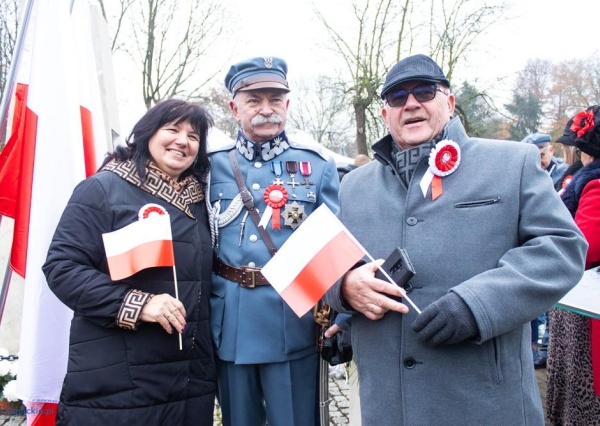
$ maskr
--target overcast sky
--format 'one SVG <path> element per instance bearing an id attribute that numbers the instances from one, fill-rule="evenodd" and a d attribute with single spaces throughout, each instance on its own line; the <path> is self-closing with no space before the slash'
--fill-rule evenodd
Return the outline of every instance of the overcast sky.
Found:
<path id="1" fill-rule="evenodd" d="M 524 67 L 528 59 L 537 58 L 558 61 L 588 56 L 600 50 L 600 0 L 507 0 L 512 4 L 505 20 L 491 27 L 470 57 L 462 66 L 455 77 L 472 81 L 486 89 L 499 78 L 506 77 L 505 83 L 495 85 L 499 105 L 507 103 L 512 95 L 512 76 Z M 325 73 L 331 66 L 327 51 L 320 48 L 329 38 L 313 13 L 312 0 L 220 0 L 232 10 L 231 33 L 235 30 L 237 43 L 227 53 L 233 62 L 254 56 L 281 56 L 289 63 L 289 79 L 304 79 Z M 127 128 L 131 111 L 144 111 L 140 107 L 139 83 L 132 84 L 136 71 L 119 69 L 117 73 L 117 84 L 121 90 L 122 108 L 121 115 L 129 114 L 121 125 Z M 318 0 L 319 8 L 328 16 L 333 16 L 341 22 L 352 17 L 344 14 L 349 12 L 350 0 Z M 219 77 L 220 82 L 228 69 L 226 65 Z"/>

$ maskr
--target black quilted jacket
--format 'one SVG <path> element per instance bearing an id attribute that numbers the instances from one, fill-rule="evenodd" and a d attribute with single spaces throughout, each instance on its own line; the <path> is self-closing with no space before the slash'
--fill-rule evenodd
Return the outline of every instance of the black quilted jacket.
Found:
<path id="1" fill-rule="evenodd" d="M 43 269 L 50 287 L 59 299 L 74 311 L 70 334 L 68 367 L 61 394 L 57 424 L 74 425 L 212 425 L 214 400 L 216 389 L 216 370 L 208 321 L 212 252 L 204 200 L 192 206 L 196 221 L 174 207 L 107 171 L 103 171 L 80 183 L 75 190 L 64 212 L 56 231 Z M 125 280 L 113 282 L 109 277 L 101 234 L 122 228 L 137 220 L 140 208 L 149 203 L 159 204 L 167 210 L 171 219 L 178 283 L 179 297 L 186 307 L 188 328 L 183 335 L 183 350 L 179 350 L 177 333 L 170 335 L 158 324 L 142 323 L 135 332 L 117 327 L 116 318 L 124 296 L 132 288 L 155 294 L 168 293 L 174 296 L 173 269 L 168 267 L 146 269 Z"/>

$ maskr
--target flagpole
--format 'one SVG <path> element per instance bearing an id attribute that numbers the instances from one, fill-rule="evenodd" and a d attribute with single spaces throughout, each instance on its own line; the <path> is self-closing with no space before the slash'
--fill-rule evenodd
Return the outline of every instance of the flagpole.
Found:
<path id="1" fill-rule="evenodd" d="M 371 262 L 375 262 L 375 260 L 369 253 L 351 233 L 346 229 L 345 232 L 355 243 L 371 261 Z M 415 310 L 419 314 L 421 314 L 421 310 L 417 307 L 409 297 L 405 294 L 403 297 Z M 389 274 L 379 265 L 377 265 L 378 269 L 382 272 L 389 282 L 396 285 L 395 281 L 391 278 Z"/>
<path id="2" fill-rule="evenodd" d="M 173 265 L 174 284 L 175 296 L 176 299 L 179 300 L 178 289 L 178 285 L 176 271 L 175 265 Z M 178 333 L 179 341 L 179 350 L 182 350 L 182 337 L 181 333 Z"/>
<path id="3" fill-rule="evenodd" d="M 0 324 L 3 317 L 4 309 L 6 304 L 10 282 L 12 275 L 12 270 L 10 266 L 10 258 L 7 264 L 6 269 L 2 285 L 0 292 Z"/>
<path id="4" fill-rule="evenodd" d="M 33 6 L 34 0 L 27 0 L 23 16 L 23 20 L 19 28 L 9 72 L 3 93 L 0 105 L 1 120 L 0 135 L 0 141 L 2 141 L 5 134 L 8 116 L 9 105 L 14 91 L 14 84 L 20 61 L 22 52 L 25 35 L 28 27 Z"/>

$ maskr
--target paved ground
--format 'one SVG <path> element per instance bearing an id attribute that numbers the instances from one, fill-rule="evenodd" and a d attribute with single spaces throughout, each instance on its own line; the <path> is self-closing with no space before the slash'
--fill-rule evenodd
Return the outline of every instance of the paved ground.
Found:
<path id="1" fill-rule="evenodd" d="M 349 424 L 350 403 L 349 398 L 349 382 L 345 378 L 338 378 L 330 377 L 329 382 L 329 390 L 331 401 L 329 408 L 330 426 L 347 425 Z M 545 408 L 546 380 L 546 369 L 537 369 L 536 374 L 543 405 Z M 20 418 L 0 416 L 0 426 L 16 426 L 24 425 L 24 418 Z M 218 406 L 215 411 L 215 417 L 214 426 L 221 425 L 220 418 L 220 414 Z M 545 426 L 551 426 L 547 421 Z"/>
<path id="2" fill-rule="evenodd" d="M 349 393 L 349 382 L 344 378 L 337 379 L 330 377 L 329 384 L 329 392 L 331 400 L 329 407 L 329 411 L 330 425 L 349 425 L 349 412 L 350 408 Z"/>

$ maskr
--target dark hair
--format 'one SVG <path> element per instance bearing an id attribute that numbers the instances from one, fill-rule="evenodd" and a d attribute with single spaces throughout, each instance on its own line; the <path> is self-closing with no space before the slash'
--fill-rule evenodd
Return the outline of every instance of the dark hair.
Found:
<path id="1" fill-rule="evenodd" d="M 146 177 L 146 163 L 152 159 L 149 150 L 149 141 L 160 128 L 169 123 L 179 124 L 187 121 L 198 134 L 200 138 L 199 150 L 196 158 L 192 166 L 183 172 L 181 177 L 185 177 L 191 174 L 195 175 L 200 182 L 208 171 L 210 167 L 207 151 L 207 139 L 208 131 L 214 123 L 210 115 L 200 103 L 176 99 L 168 99 L 160 102 L 148 110 L 134 126 L 131 133 L 126 140 L 126 146 L 117 146 L 114 152 L 108 155 L 101 166 L 103 166 L 113 159 L 120 161 L 133 160 L 137 171 L 143 182 Z"/>

